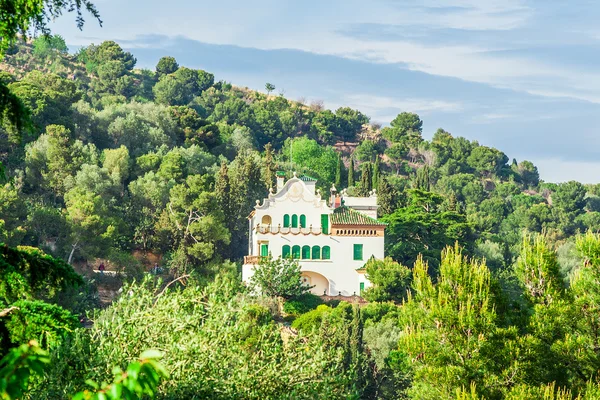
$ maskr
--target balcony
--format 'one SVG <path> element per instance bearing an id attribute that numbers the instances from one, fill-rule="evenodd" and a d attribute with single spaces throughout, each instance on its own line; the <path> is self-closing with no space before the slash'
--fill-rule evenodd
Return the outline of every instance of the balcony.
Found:
<path id="1" fill-rule="evenodd" d="M 265 234 L 300 235 L 319 235 L 323 234 L 321 227 L 313 228 L 312 225 L 306 228 L 298 227 L 282 227 L 281 225 L 275 226 L 262 224 L 258 224 L 255 229 L 256 233 Z"/>
<path id="2" fill-rule="evenodd" d="M 249 256 L 244 256 L 244 264 L 258 264 L 261 260 L 262 259 L 267 257 L 265 257 L 254 255 L 247 255 Z"/>

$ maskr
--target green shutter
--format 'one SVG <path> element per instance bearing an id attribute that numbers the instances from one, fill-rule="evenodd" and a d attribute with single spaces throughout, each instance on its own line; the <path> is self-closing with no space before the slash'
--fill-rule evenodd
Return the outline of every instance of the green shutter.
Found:
<path id="1" fill-rule="evenodd" d="M 306 216 L 304 215 L 300 215 L 300 227 L 302 228 L 306 228 Z"/>
<path id="2" fill-rule="evenodd" d="M 323 246 L 322 251 L 322 259 L 325 260 L 329 260 L 330 258 L 330 247 L 328 246 Z"/>
<path id="3" fill-rule="evenodd" d="M 363 258 L 363 245 L 361 244 L 354 244 L 354 260 L 362 260 Z"/>
<path id="4" fill-rule="evenodd" d="M 282 258 L 289 258 L 290 256 L 290 246 L 288 245 L 284 245 L 282 248 Z"/>
<path id="5" fill-rule="evenodd" d="M 327 214 L 322 214 L 321 217 L 321 225 L 322 233 L 324 234 L 328 234 L 329 232 L 329 215 Z"/>
<path id="6" fill-rule="evenodd" d="M 311 250 L 310 246 L 306 245 L 302 247 L 302 259 L 310 259 L 311 251 Z"/>
<path id="7" fill-rule="evenodd" d="M 365 288 L 365 284 L 364 282 L 360 282 L 360 294 L 361 296 Z"/>
<path id="8" fill-rule="evenodd" d="M 291 227 L 293 228 L 297 228 L 298 226 L 298 217 L 295 213 L 291 218 Z"/>
<path id="9" fill-rule="evenodd" d="M 301 255 L 301 250 L 300 246 L 296 245 L 292 247 L 292 258 L 295 259 L 299 259 Z"/>
<path id="10" fill-rule="evenodd" d="M 267 257 L 269 255 L 268 250 L 268 244 L 261 244 L 261 256 L 263 257 Z"/>
<path id="11" fill-rule="evenodd" d="M 313 246 L 312 249 L 312 259 L 317 260 L 321 259 L 321 250 L 320 246 Z"/>
<path id="12" fill-rule="evenodd" d="M 287 214 L 285 214 L 283 218 L 283 227 L 287 227 L 286 228 L 290 226 L 290 216 Z"/>

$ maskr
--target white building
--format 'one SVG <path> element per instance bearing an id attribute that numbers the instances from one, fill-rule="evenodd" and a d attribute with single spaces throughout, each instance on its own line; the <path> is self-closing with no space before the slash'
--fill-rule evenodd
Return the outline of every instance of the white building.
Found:
<path id="1" fill-rule="evenodd" d="M 303 281 L 314 288 L 310 290 L 315 294 L 340 295 L 347 296 L 360 293 L 370 286 L 364 270 L 365 263 L 372 257 L 384 259 L 384 234 L 385 224 L 377 220 L 377 198 L 374 192 L 368 197 L 348 197 L 344 191 L 339 196 L 331 195 L 331 206 L 321 196 L 320 192 L 315 190 L 316 180 L 308 177 L 293 178 L 284 183 L 284 178 L 278 174 L 276 193 L 271 192 L 261 205 L 258 200 L 254 210 L 249 217 L 249 248 L 243 264 L 243 281 L 248 282 L 260 257 L 291 257 L 299 260 Z"/>

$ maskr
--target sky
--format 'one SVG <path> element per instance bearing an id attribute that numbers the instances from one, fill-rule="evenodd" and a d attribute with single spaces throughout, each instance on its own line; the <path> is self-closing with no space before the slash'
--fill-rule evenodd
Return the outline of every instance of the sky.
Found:
<path id="1" fill-rule="evenodd" d="M 428 140 L 438 128 L 501 150 L 511 159 L 529 160 L 538 166 L 542 179 L 554 182 L 576 180 L 586 183 L 600 183 L 600 26 L 600 5 L 597 1 L 515 0 L 312 0 L 295 1 L 279 0 L 214 1 L 192 0 L 94 0 L 103 20 L 102 28 L 89 17 L 82 32 L 76 28 L 73 15 L 65 14 L 51 25 L 53 33 L 63 35 L 71 49 L 107 40 L 114 40 L 137 57 L 137 67 L 153 68 L 161 56 L 174 56 L 180 65 L 212 71 L 216 79 L 262 91 L 268 81 L 288 98 L 323 102 L 327 108 L 350 106 L 370 116 L 372 121 L 387 125 L 400 111 L 416 112 L 424 122 L 423 134 Z"/>

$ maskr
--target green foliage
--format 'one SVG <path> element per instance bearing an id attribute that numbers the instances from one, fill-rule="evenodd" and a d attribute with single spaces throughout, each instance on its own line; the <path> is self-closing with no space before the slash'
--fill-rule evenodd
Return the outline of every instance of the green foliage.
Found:
<path id="1" fill-rule="evenodd" d="M 297 316 L 301 314 L 304 314 L 316 308 L 320 305 L 323 304 L 323 300 L 318 296 L 314 295 L 309 292 L 307 292 L 295 297 L 289 299 L 284 303 L 283 310 L 287 314 Z"/>
<path id="2" fill-rule="evenodd" d="M 59 35 L 43 35 L 36 38 L 33 42 L 33 52 L 35 56 L 42 57 L 46 57 L 55 52 L 65 54 L 69 51 L 65 41 L 63 37 Z"/>
<path id="3" fill-rule="evenodd" d="M 0 292 L 0 299 L 9 304 L 20 299 L 42 298 L 51 299 L 60 291 L 68 289 L 69 287 L 84 284 L 81 276 L 76 273 L 71 266 L 59 259 L 54 258 L 35 248 L 25 247 L 11 248 L 5 245 L 0 245 Z"/>
<path id="4" fill-rule="evenodd" d="M 293 328 L 307 334 L 312 332 L 316 330 L 320 327 L 323 320 L 324 315 L 331 312 L 332 308 L 323 304 L 316 307 L 316 309 L 307 312 L 295 319 L 292 325 Z"/>
<path id="5" fill-rule="evenodd" d="M 170 57 L 161 57 L 157 64 L 155 69 L 158 76 L 167 75 L 171 74 L 178 70 L 179 66 L 174 57 Z"/>
<path id="6" fill-rule="evenodd" d="M 155 350 L 146 350 L 140 356 L 140 360 L 132 362 L 128 365 L 126 370 L 122 371 L 120 367 L 116 367 L 112 370 L 114 377 L 113 383 L 100 385 L 92 380 L 85 382 L 94 389 L 93 393 L 87 390 L 78 393 L 71 399 L 76 400 L 119 400 L 124 399 L 129 400 L 133 400 L 150 396 L 152 399 L 158 392 L 158 387 L 161 380 L 169 377 L 168 371 L 156 360 L 161 358 L 162 354 Z"/>
<path id="7" fill-rule="evenodd" d="M 366 264 L 366 271 L 367 277 L 373 286 L 367 289 L 363 296 L 369 301 L 384 302 L 389 301 L 400 302 L 406 298 L 408 290 L 410 278 L 410 270 L 406 267 L 397 263 L 388 257 L 383 260 L 370 259 Z"/>
<path id="8" fill-rule="evenodd" d="M 260 262 L 254 269 L 254 273 L 250 281 L 253 288 L 258 292 L 270 297 L 281 297 L 285 299 L 297 298 L 307 292 L 311 288 L 301 283 L 301 277 L 300 266 L 297 260 L 279 258 L 275 259 L 263 258 Z"/>
<path id="9" fill-rule="evenodd" d="M 463 246 L 468 246 L 471 239 L 472 231 L 464 215 L 455 211 L 445 211 L 441 207 L 443 197 L 433 193 L 416 190 L 410 190 L 409 204 L 382 218 L 389 225 L 386 229 L 386 254 L 402 264 L 412 265 L 420 254 L 433 266 L 437 266 L 441 250 L 447 246 L 457 242 Z"/>
<path id="10" fill-rule="evenodd" d="M 337 341 L 349 337 L 338 329 L 329 329 L 322 334 L 339 345 L 337 349 L 318 337 L 303 339 L 292 336 L 284 336 L 268 310 L 243 293 L 235 278 L 222 275 L 203 289 L 190 282 L 185 289 L 160 291 L 146 283 L 124 288 L 124 295 L 116 302 L 96 316 L 94 325 L 86 332 L 82 332 L 52 356 L 53 367 L 30 394 L 39 399 L 63 397 L 67 394 L 82 390 L 86 380 L 98 382 L 111 380 L 110 365 L 124 366 L 151 343 L 163 353 L 161 363 L 170 377 L 159 386 L 157 398 L 186 399 L 195 397 L 212 398 L 313 398 L 325 395 L 334 398 L 359 397 L 362 387 L 354 372 L 356 368 L 349 353 L 350 345 Z M 338 317 L 341 323 L 352 320 L 352 310 Z M 82 369 L 71 367 L 87 365 Z"/>
<path id="11" fill-rule="evenodd" d="M 44 369 L 49 364 L 50 360 L 47 352 L 41 349 L 35 341 L 30 342 L 10 350 L 8 354 L 0 360 L 0 398 L 6 400 L 19 399 L 27 392 L 32 375 L 38 374 L 42 374 Z"/>
<path id="12" fill-rule="evenodd" d="M 13 309 L 6 317 L 0 319 L 0 326 L 7 330 L 8 336 L 6 339 L 14 346 L 26 343 L 30 340 L 37 340 L 42 348 L 53 348 L 57 346 L 70 334 L 79 327 L 79 320 L 68 311 L 58 306 L 41 301 L 20 300 L 10 304 L 10 308 Z"/>

